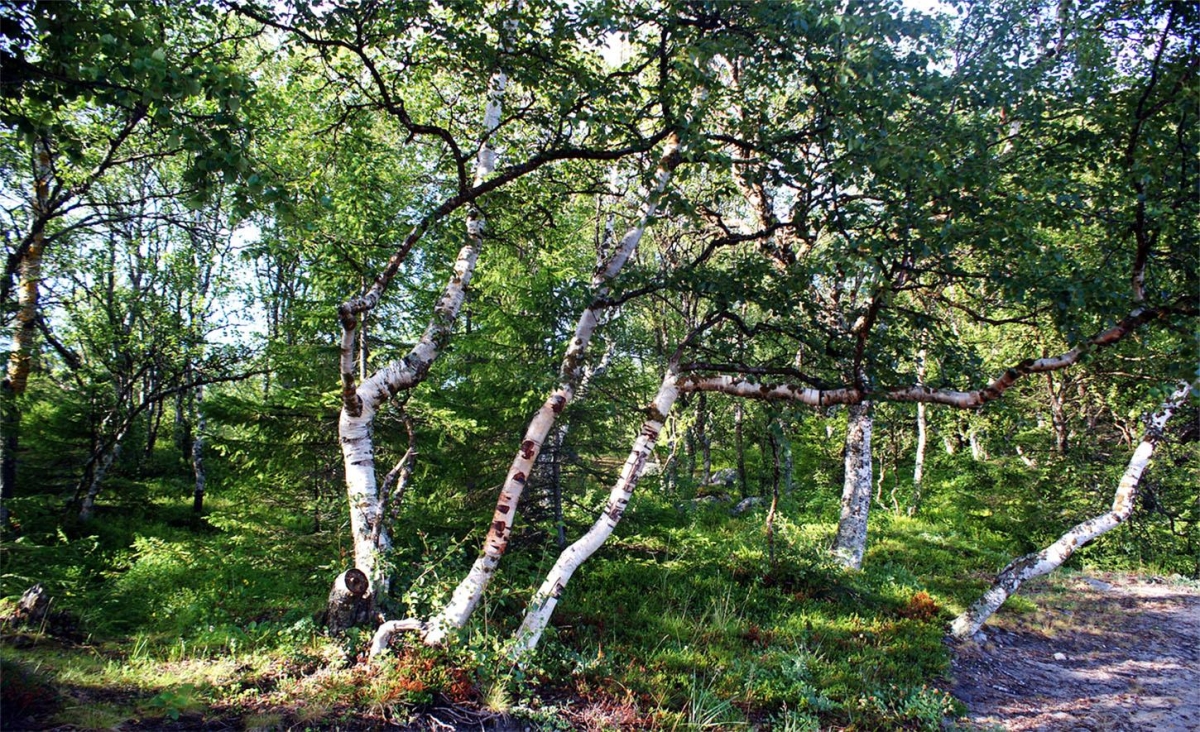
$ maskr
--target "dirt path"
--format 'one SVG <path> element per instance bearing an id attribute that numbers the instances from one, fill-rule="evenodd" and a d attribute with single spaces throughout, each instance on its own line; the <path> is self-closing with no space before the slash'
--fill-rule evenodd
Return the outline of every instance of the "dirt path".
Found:
<path id="1" fill-rule="evenodd" d="M 960 644 L 952 669 L 953 693 L 970 708 L 962 726 L 970 729 L 1103 731 L 1148 730 L 1179 732 L 1200 730 L 1200 586 L 1116 573 L 1064 576 L 1038 582 L 1020 593 L 1038 606 L 1033 612 L 1001 612 L 983 629 L 987 639 Z"/>

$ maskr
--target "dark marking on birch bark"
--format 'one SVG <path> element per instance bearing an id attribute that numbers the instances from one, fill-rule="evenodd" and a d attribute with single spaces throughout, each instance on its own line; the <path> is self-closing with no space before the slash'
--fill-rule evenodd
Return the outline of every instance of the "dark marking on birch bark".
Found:
<path id="1" fill-rule="evenodd" d="M 552 411 L 556 414 L 560 414 L 564 409 L 566 400 L 561 394 L 556 394 L 550 399 Z"/>
<path id="2" fill-rule="evenodd" d="M 665 423 L 666 419 L 666 415 L 656 403 L 652 403 L 646 408 L 645 412 L 649 420 L 655 421 L 661 423 Z"/>
<path id="3" fill-rule="evenodd" d="M 497 520 L 492 523 L 491 531 L 493 535 L 498 541 L 498 543 L 503 543 L 504 541 L 507 526 L 505 522 L 501 520 Z"/>
<path id="4" fill-rule="evenodd" d="M 344 377 L 347 381 L 343 388 L 343 401 L 344 407 L 348 415 L 353 418 L 357 418 L 361 416 L 362 412 L 362 399 L 358 396 L 357 391 L 352 382 L 352 377 Z"/>
<path id="5" fill-rule="evenodd" d="M 556 581 L 554 586 L 551 592 L 551 597 L 556 599 L 560 597 L 565 588 L 561 581 Z"/>
<path id="6" fill-rule="evenodd" d="M 527 439 L 521 444 L 520 451 L 521 457 L 527 460 L 532 458 L 534 454 L 534 448 L 535 446 L 533 441 Z"/>
<path id="7" fill-rule="evenodd" d="M 512 480 L 515 482 L 523 485 L 526 481 L 526 474 L 520 471 L 518 471 L 513 474 Z"/>
<path id="8" fill-rule="evenodd" d="M 506 515 L 510 510 L 510 505 L 502 503 L 498 505 L 496 511 L 498 514 L 502 514 Z"/>

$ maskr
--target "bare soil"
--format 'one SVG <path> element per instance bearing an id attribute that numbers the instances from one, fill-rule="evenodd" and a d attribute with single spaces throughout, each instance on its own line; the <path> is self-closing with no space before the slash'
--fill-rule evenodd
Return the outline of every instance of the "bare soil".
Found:
<path id="1" fill-rule="evenodd" d="M 1195 732 L 1200 729 L 1200 586 L 1194 583 L 1117 573 L 1095 573 L 1045 578 L 1022 589 L 1018 611 L 1001 611 L 985 626 L 982 637 L 956 645 L 952 673 L 952 692 L 970 709 L 959 728 L 1022 731 L 1030 730 Z"/>

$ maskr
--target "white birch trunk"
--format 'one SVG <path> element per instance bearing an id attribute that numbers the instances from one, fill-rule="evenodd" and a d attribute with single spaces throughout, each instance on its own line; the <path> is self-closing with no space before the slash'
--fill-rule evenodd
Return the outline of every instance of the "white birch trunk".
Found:
<path id="1" fill-rule="evenodd" d="M 1048 573 L 1059 567 L 1080 547 L 1126 521 L 1134 510 L 1140 479 L 1161 439 L 1164 426 L 1173 413 L 1196 385 L 1181 384 L 1177 390 L 1150 419 L 1142 440 L 1136 449 L 1116 489 L 1111 510 L 1073 527 L 1051 545 L 1040 551 L 1016 559 L 1000 572 L 989 589 L 951 624 L 951 635 L 960 638 L 966 638 L 974 634 L 1025 581 Z"/>
<path id="2" fill-rule="evenodd" d="M 482 229 L 482 219 L 469 220 L 470 234 L 468 243 L 460 250 L 453 275 L 423 336 L 407 356 L 377 371 L 357 388 L 357 415 L 344 407 L 339 421 L 339 432 L 344 461 L 356 566 L 370 577 L 373 585 L 387 582 L 376 567 L 378 555 L 392 546 L 387 531 L 379 526 L 382 517 L 382 503 L 377 484 L 371 430 L 375 412 L 398 391 L 411 388 L 423 379 L 449 336 L 462 303 L 477 259 Z"/>
<path id="3" fill-rule="evenodd" d="M 195 390 L 195 399 L 196 419 L 191 452 L 191 459 L 194 475 L 193 512 L 196 516 L 202 515 L 206 488 L 206 472 L 204 462 L 204 437 L 206 429 L 206 419 L 201 407 L 203 396 L 203 386 L 197 386 Z"/>
<path id="4" fill-rule="evenodd" d="M 558 600 L 574 572 L 604 544 L 619 522 L 642 474 L 669 413 L 679 393 L 673 367 L 667 373 L 651 405 L 647 410 L 649 416 L 643 423 L 619 477 L 612 489 L 604 511 L 586 534 L 562 552 L 529 605 L 524 619 L 515 637 L 511 654 L 516 661 L 535 648 L 551 617 Z"/>
<path id="5" fill-rule="evenodd" d="M 871 446 L 872 419 L 868 402 L 849 406 L 848 430 L 845 445 L 844 463 L 845 467 L 844 487 L 838 528 L 833 547 L 835 558 L 847 568 L 860 569 L 866 545 L 868 519 L 872 493 L 872 469 Z"/>
<path id="6" fill-rule="evenodd" d="M 374 415 L 397 391 L 411 388 L 423 379 L 449 338 L 476 264 L 486 220 L 481 210 L 473 206 L 467 217 L 467 243 L 459 250 L 453 273 L 423 335 L 407 356 L 382 368 L 354 388 L 356 320 L 350 319 L 351 327 L 344 327 L 341 348 L 341 373 L 346 394 L 339 422 L 339 432 L 344 462 L 356 567 L 370 577 L 373 597 L 387 591 L 388 580 L 378 561 L 379 555 L 391 548 L 390 538 L 383 522 L 383 501 L 378 489 L 371 432 Z M 493 76 L 485 113 L 483 142 L 478 154 L 474 177 L 477 186 L 494 171 L 495 154 L 489 139 L 500 123 L 501 103 L 507 83 L 505 75 L 500 71 Z"/>
<path id="7" fill-rule="evenodd" d="M 104 450 L 102 454 L 96 462 L 91 478 L 87 492 L 82 501 L 79 513 L 79 521 L 88 522 L 93 518 L 95 505 L 102 483 L 113 463 L 120 454 L 122 446 L 121 442 L 125 433 L 123 429 L 116 437 L 112 446 Z"/>
<path id="8" fill-rule="evenodd" d="M 565 353 L 560 370 L 560 383 L 532 419 L 503 484 L 481 554 L 440 613 L 429 622 L 423 641 L 431 645 L 443 643 L 447 632 L 463 627 L 482 597 L 506 549 L 522 492 L 543 444 L 557 417 L 572 400 L 584 373 L 583 360 L 598 323 L 611 283 L 636 249 L 646 228 L 653 220 L 672 173 L 680 161 L 678 138 L 672 134 L 668 141 L 657 172 L 655 186 L 648 196 L 639 222 L 626 233 L 609 260 L 598 267 L 593 275 L 593 303 L 580 314 L 574 336 Z"/>
<path id="9" fill-rule="evenodd" d="M 968 440 L 972 455 L 973 461 L 980 462 L 987 460 L 987 454 L 985 449 L 975 428 L 971 428 L 968 433 Z"/>
<path id="10" fill-rule="evenodd" d="M 920 502 L 926 450 L 927 446 L 927 434 L 926 403 L 917 403 L 917 439 L 914 460 L 913 483 L 913 494 L 907 512 L 910 517 L 917 512 Z M 926 370 L 926 349 L 921 349 L 917 355 L 917 372 L 918 386 L 924 386 Z"/>

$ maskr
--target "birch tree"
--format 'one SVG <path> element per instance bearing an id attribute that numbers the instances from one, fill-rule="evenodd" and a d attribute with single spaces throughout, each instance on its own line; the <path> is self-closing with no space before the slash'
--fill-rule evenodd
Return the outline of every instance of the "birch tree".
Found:
<path id="1" fill-rule="evenodd" d="M 601 547 L 619 523 L 647 464 L 665 422 L 678 397 L 677 374 L 673 366 L 668 369 L 654 398 L 646 410 L 647 416 L 641 427 L 617 480 L 610 491 L 608 500 L 602 512 L 590 529 L 562 552 L 528 605 L 521 625 L 516 633 L 511 652 L 512 657 L 518 661 L 535 648 L 551 617 L 559 599 L 575 571 Z"/>
<path id="2" fill-rule="evenodd" d="M 35 323 L 42 317 L 40 290 L 43 260 L 62 238 L 129 216 L 120 206 L 100 210 L 88 205 L 86 194 L 117 171 L 147 157 L 189 157 L 188 178 L 199 190 L 220 173 L 236 178 L 245 167 L 244 142 L 235 111 L 251 87 L 230 64 L 238 31 L 225 24 L 209 6 L 134 4 L 124 8 L 98 2 L 25 4 L 15 10 L 7 26 L 0 112 L 4 147 L 21 149 L 32 155 L 21 193 L 8 189 L 6 194 L 31 203 L 22 210 L 7 210 L 5 223 L 5 266 L 0 281 L 0 301 L 7 312 L 16 283 L 18 307 L 0 402 L 4 449 L 0 451 L 0 514 L 4 513 L 3 498 L 12 498 L 18 478 L 15 453 L 19 443 L 21 398 L 37 351 Z M 157 147 L 130 144 L 136 136 L 151 136 L 167 144 Z M 222 150 L 208 143 L 220 139 Z"/>
<path id="3" fill-rule="evenodd" d="M 1163 440 L 1165 424 L 1197 387 L 1197 383 L 1190 384 L 1182 383 L 1156 412 L 1148 416 L 1146 429 L 1115 490 L 1111 509 L 1071 528 L 1056 541 L 1039 551 L 1014 559 L 995 578 L 990 588 L 951 623 L 951 634 L 959 638 L 966 638 L 975 634 L 1009 597 L 1016 593 L 1024 582 L 1054 571 L 1072 556 L 1075 551 L 1127 521 L 1137 506 L 1138 487 L 1159 443 Z"/>
<path id="4" fill-rule="evenodd" d="M 388 585 L 388 572 L 381 558 L 390 547 L 375 470 L 371 427 L 376 415 L 398 392 L 410 390 L 423 380 L 448 343 L 476 266 L 488 218 L 480 198 L 549 164 L 566 160 L 614 160 L 649 149 L 666 135 L 665 130 L 643 137 L 637 116 L 607 140 L 598 135 L 613 130 L 609 120 L 596 112 L 596 99 L 625 82 L 621 76 L 597 72 L 595 66 L 575 60 L 565 66 L 541 67 L 536 61 L 548 36 L 540 10 L 515 4 L 485 17 L 495 35 L 486 46 L 453 42 L 474 79 L 483 67 L 488 67 L 483 125 L 471 146 L 461 144 L 462 134 L 453 116 L 443 125 L 439 108 L 421 109 L 394 72 L 397 68 L 419 68 L 414 54 L 442 55 L 441 39 L 476 34 L 481 19 L 463 9 L 442 8 L 446 13 L 423 14 L 420 9 L 397 3 L 387 18 L 367 8 L 317 18 L 303 5 L 278 10 L 240 3 L 234 6 L 242 15 L 287 34 L 298 45 L 315 50 L 329 75 L 344 80 L 350 90 L 367 98 L 411 137 L 436 145 L 450 165 L 449 195 L 423 213 L 366 290 L 339 306 L 342 407 L 339 429 L 349 499 L 356 568 L 370 577 L 373 597 L 382 597 Z M 359 380 L 358 360 L 362 320 L 376 310 L 409 254 L 427 233 L 465 207 L 466 240 L 425 331 L 407 354 Z M 539 105 L 559 106 L 574 84 L 576 101 L 565 110 L 593 124 L 566 125 Z M 520 94 L 531 102 L 505 118 L 502 107 L 511 74 L 520 82 Z M 512 164 L 497 170 L 498 147 L 505 125 L 511 135 Z M 570 28 L 579 36 L 554 38 L 578 46 L 587 28 Z M 547 89 L 539 85 L 550 77 L 560 86 Z M 481 88 L 462 89 L 478 100 Z M 356 69 L 348 72 L 344 59 L 352 59 Z M 395 32 L 401 26 L 410 33 L 406 37 Z"/>
<path id="5" fill-rule="evenodd" d="M 462 627 L 481 598 L 505 550 L 523 488 L 557 416 L 569 405 L 584 373 L 584 358 L 611 290 L 612 282 L 635 251 L 646 229 L 655 217 L 673 172 L 682 160 L 679 137 L 673 134 L 667 140 L 642 213 L 636 225 L 624 234 L 608 259 L 599 265 L 592 277 L 592 304 L 581 313 L 573 337 L 566 350 L 560 370 L 560 382 L 556 390 L 550 394 L 531 422 L 505 480 L 481 555 L 455 591 L 447 605 L 431 622 L 425 637 L 426 643 L 440 643 L 448 630 Z"/>

